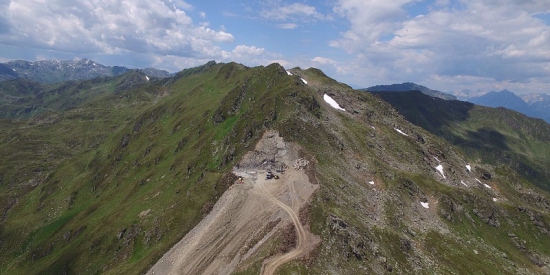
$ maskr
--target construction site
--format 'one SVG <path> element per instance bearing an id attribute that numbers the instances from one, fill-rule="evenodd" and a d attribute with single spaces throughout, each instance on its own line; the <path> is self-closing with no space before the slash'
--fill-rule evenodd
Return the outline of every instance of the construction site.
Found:
<path id="1" fill-rule="evenodd" d="M 278 253 L 264 259 L 261 274 L 274 274 L 277 268 L 289 261 L 307 254 L 320 242 L 320 238 L 309 231 L 309 226 L 301 223 L 298 217 L 299 210 L 307 204 L 311 196 L 319 186 L 310 182 L 305 170 L 308 165 L 308 161 L 298 156 L 299 149 L 297 145 L 285 142 L 276 131 L 267 131 L 258 143 L 253 151 L 248 152 L 234 168 L 233 173 L 238 177 L 234 185 L 222 195 L 210 213 L 190 232 L 152 267 L 147 274 L 227 274 L 246 268 L 252 261 L 260 247 L 267 245 L 275 234 L 290 225 L 294 226 L 296 234 L 296 246 L 286 253 Z"/>

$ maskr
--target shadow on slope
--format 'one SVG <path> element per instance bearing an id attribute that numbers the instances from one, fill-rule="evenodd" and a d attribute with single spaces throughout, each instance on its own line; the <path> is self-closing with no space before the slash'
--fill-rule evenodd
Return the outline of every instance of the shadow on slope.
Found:
<path id="1" fill-rule="evenodd" d="M 510 110 L 478 107 L 471 103 L 459 101 L 448 101 L 428 96 L 418 91 L 411 91 L 407 92 L 378 92 L 374 94 L 389 103 L 410 122 L 435 134 L 458 146 L 473 159 L 478 159 L 488 163 L 509 165 L 528 180 L 547 190 L 550 190 L 550 175 L 546 168 L 550 161 L 545 153 L 548 149 L 549 133 L 548 125 L 534 119 L 530 119 Z"/>

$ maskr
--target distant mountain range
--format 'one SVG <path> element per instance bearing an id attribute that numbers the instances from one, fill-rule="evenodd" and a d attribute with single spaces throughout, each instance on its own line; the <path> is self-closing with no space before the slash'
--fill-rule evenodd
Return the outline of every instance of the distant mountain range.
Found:
<path id="1" fill-rule="evenodd" d="M 362 91 L 377 92 L 401 92 L 417 90 L 425 94 L 433 97 L 440 98 L 446 100 L 458 100 L 455 96 L 441 92 L 441 91 L 431 89 L 427 87 L 410 82 L 406 82 L 401 84 L 381 85 L 378 85 L 363 89 L 361 89 Z"/>
<path id="2" fill-rule="evenodd" d="M 0 63 L 0 82 L 17 79 L 27 79 L 35 82 L 47 84 L 75 80 L 83 80 L 101 77 L 109 77 L 121 75 L 133 70 L 123 66 L 105 66 L 89 59 L 84 58 L 79 60 L 45 60 L 32 62 L 20 60 L 11 61 L 6 63 Z M 481 91 L 463 91 L 452 95 L 410 82 L 400 84 L 378 85 L 359 90 L 373 92 L 393 92 L 418 91 L 429 96 L 446 100 L 462 100 L 489 107 L 502 107 L 516 111 L 532 117 L 541 118 L 550 124 L 550 95 L 542 94 L 531 94 L 520 97 L 507 90 L 490 92 L 485 94 Z M 164 78 L 172 76 L 169 72 L 152 68 L 147 68 L 137 70 L 149 77 Z"/>
<path id="3" fill-rule="evenodd" d="M 544 94 L 529 94 L 521 97 L 507 90 L 503 90 L 499 92 L 494 91 L 487 93 L 480 91 L 464 91 L 456 93 L 453 95 L 447 94 L 440 91 L 434 90 L 424 86 L 409 82 L 399 84 L 383 85 L 382 84 L 359 90 L 371 92 L 395 92 L 418 91 L 429 96 L 439 98 L 446 100 L 458 100 L 467 101 L 479 105 L 496 108 L 501 107 L 516 111 L 535 118 L 541 118 L 550 124 L 550 95 Z"/>
<path id="4" fill-rule="evenodd" d="M 0 63 L 0 82 L 15 79 L 21 78 L 43 83 L 53 83 L 74 80 L 93 79 L 91 78 L 102 77 L 116 76 L 132 70 L 122 66 L 106 66 L 85 58 L 77 61 L 59 60 L 45 60 L 32 62 L 21 60 L 17 60 L 4 63 Z M 161 78 L 170 76 L 169 72 L 152 68 L 139 69 L 150 77 L 157 77 Z"/>
<path id="5" fill-rule="evenodd" d="M 532 117 L 541 118 L 550 124 L 550 96 L 543 94 L 535 94 L 525 95 L 524 98 L 520 97 L 513 93 L 507 90 L 503 90 L 499 92 L 493 91 L 480 96 L 467 99 L 470 102 L 480 105 L 491 107 L 502 107 L 516 111 Z"/>

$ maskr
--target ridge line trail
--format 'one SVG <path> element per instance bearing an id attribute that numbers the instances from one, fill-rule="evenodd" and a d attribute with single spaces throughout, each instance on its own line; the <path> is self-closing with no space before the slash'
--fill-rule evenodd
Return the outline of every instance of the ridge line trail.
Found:
<path id="1" fill-rule="evenodd" d="M 289 252 L 272 259 L 269 262 L 265 263 L 262 269 L 262 275 L 272 275 L 276 271 L 278 267 L 291 260 L 301 255 L 306 251 L 306 247 L 305 243 L 307 238 L 307 233 L 300 221 L 295 211 L 290 207 L 273 196 L 269 190 L 265 186 L 265 181 L 259 181 L 258 184 L 259 188 L 263 191 L 262 193 L 272 202 L 277 205 L 285 211 L 290 217 L 296 229 L 297 237 L 297 244 L 295 248 Z M 290 186 L 291 191 L 290 196 L 291 204 L 294 205 L 295 198 L 293 193 L 294 189 L 294 185 L 291 181 Z"/>

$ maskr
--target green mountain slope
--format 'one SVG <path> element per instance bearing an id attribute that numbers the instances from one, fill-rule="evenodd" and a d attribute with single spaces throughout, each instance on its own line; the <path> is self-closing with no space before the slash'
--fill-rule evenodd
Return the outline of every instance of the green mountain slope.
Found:
<path id="1" fill-rule="evenodd" d="M 466 102 L 454 101 L 449 102 L 434 98 L 413 91 L 401 93 L 375 93 L 388 102 L 411 122 L 443 138 L 462 149 L 465 154 L 494 165 L 504 164 L 510 166 L 527 179 L 544 189 L 550 190 L 550 129 L 550 125 L 539 119 L 530 118 L 517 112 L 501 108 L 494 109 L 475 105 Z"/>
<path id="2" fill-rule="evenodd" d="M 300 215 L 321 241 L 312 254 L 284 265 L 277 271 L 281 274 L 466 273 L 509 274 L 544 272 L 550 255 L 550 201 L 547 193 L 533 185 L 537 178 L 524 176 L 509 163 L 486 161 L 484 150 L 472 154 L 448 140 L 412 124 L 389 104 L 377 96 L 352 89 L 327 77 L 319 70 L 293 68 L 290 75 L 280 65 L 250 68 L 237 64 L 217 64 L 210 62 L 201 67 L 185 70 L 171 78 L 141 82 L 139 74 L 62 85 L 44 91 L 24 93 L 37 106 L 49 110 L 28 115 L 9 116 L 1 121 L 1 131 L 0 196 L 3 211 L 0 226 L 0 274 L 137 274 L 145 272 L 208 213 L 218 198 L 234 180 L 229 171 L 251 149 L 267 129 L 277 130 L 285 140 L 299 144 L 303 149 L 300 154 L 311 162 L 308 176 L 320 186 L 309 206 Z M 247 261 L 238 265 L 235 274 L 259 274 L 265 257 L 277 253 L 286 236 L 281 232 L 269 238 Z M 336 110 L 323 100 L 325 93 L 347 111 Z M 536 136 L 537 130 L 527 125 L 516 132 Z M 542 154 L 533 150 L 530 160 Z M 501 145 L 490 149 L 501 153 Z M 483 109 L 490 115 L 494 109 Z"/>

